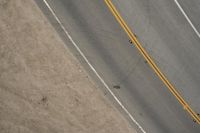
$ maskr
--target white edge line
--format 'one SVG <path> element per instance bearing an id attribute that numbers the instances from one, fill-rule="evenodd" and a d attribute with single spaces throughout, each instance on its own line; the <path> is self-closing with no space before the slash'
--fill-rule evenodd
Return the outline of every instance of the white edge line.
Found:
<path id="1" fill-rule="evenodd" d="M 147 133 L 146 132 L 142 127 L 133 117 L 129 112 L 120 101 L 111 90 L 105 82 L 97 72 L 95 69 L 90 63 L 86 57 L 75 42 L 74 41 L 68 32 L 63 25 L 59 19 L 56 15 L 55 13 L 46 0 L 43 0 L 43 1 L 46 5 L 56 20 L 58 22 L 62 29 L 70 40 L 77 50 L 81 55 L 86 62 L 92 70 L 100 80 L 106 88 L 118 103 L 121 107 L 127 114 L 131 119 L 138 127 L 143 133 Z"/>
<path id="2" fill-rule="evenodd" d="M 179 3 L 178 0 L 174 0 L 176 4 L 180 10 L 187 20 L 195 32 L 200 39 L 200 34 L 191 21 L 188 16 L 183 9 Z"/>

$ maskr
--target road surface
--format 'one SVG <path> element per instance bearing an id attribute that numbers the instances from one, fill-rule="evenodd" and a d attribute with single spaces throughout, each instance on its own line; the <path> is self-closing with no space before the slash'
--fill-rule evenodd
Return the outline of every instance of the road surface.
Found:
<path id="1" fill-rule="evenodd" d="M 48 0 L 48 2 L 64 26 L 70 34 L 76 43 L 96 70 L 105 81 L 127 109 L 143 128 L 149 133 L 196 133 L 200 132 L 200 126 L 194 123 L 188 113 L 184 111 L 182 107 L 150 67 L 135 47 L 129 43 L 129 39 L 110 12 L 103 0 L 96 1 L 86 0 Z M 173 0 L 150 0 L 112 0 L 124 19 L 132 29 L 141 43 L 149 53 L 163 72 L 195 111 L 200 112 L 200 88 L 199 90 L 200 82 L 200 40 L 191 27 Z M 180 0 L 180 3 L 191 17 L 194 13 L 190 6 L 194 5 L 184 0 Z M 196 26 L 198 24 L 200 17 L 193 16 L 191 19 Z M 115 85 L 119 85 L 121 89 L 111 88 Z M 200 6 L 194 2 L 195 6 L 200 7 Z"/>

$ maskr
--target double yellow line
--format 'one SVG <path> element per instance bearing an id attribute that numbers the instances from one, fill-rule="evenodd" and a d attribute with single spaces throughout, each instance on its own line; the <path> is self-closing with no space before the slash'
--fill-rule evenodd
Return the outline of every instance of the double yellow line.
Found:
<path id="1" fill-rule="evenodd" d="M 183 98 L 182 98 L 180 94 L 172 85 L 168 80 L 164 74 L 162 73 L 158 67 L 154 62 L 151 57 L 150 57 L 146 51 L 139 42 L 136 37 L 132 32 L 124 20 L 123 20 L 121 16 L 113 4 L 111 0 L 105 0 L 105 2 L 109 8 L 113 15 L 114 15 L 118 22 L 127 34 L 131 40 L 143 56 L 158 76 L 160 78 L 170 91 L 173 94 L 183 107 L 192 117 L 199 125 L 200 123 L 200 118 L 191 108 Z"/>

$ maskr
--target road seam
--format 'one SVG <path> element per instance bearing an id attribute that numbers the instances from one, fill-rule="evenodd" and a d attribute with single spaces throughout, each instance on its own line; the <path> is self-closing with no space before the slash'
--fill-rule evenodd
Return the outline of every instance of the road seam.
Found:
<path id="1" fill-rule="evenodd" d="M 106 4 L 118 22 L 127 34 L 131 40 L 135 45 L 139 51 L 147 61 L 151 67 L 164 84 L 165 84 L 170 91 L 180 103 L 183 107 L 183 109 L 187 111 L 195 121 L 197 121 L 198 124 L 200 124 L 200 119 L 198 115 L 194 112 L 188 104 L 181 96 L 177 90 L 175 88 L 168 80 L 164 74 L 163 74 L 155 63 L 146 51 L 142 46 L 137 39 L 135 35 L 130 29 L 119 13 L 115 7 L 112 2 L 112 0 L 104 0 Z"/>
<path id="2" fill-rule="evenodd" d="M 48 0 L 43 0 L 43 1 L 56 20 L 61 27 L 62 29 L 70 40 L 75 47 L 82 57 L 86 62 L 95 74 L 99 79 L 101 82 L 106 88 L 114 98 L 121 107 L 130 118 L 134 124 L 136 124 L 139 129 L 144 133 L 146 133 L 146 132 L 142 127 L 134 118 L 125 107 L 122 103 L 115 95 L 111 90 L 104 80 L 101 77 L 95 69 L 91 64 L 84 54 L 83 53 L 78 46 L 74 41 L 67 30 L 65 28 L 59 19 L 56 15 L 52 8 L 50 6 L 48 2 L 46 1 Z"/>
<path id="3" fill-rule="evenodd" d="M 183 9 L 179 3 L 178 0 L 174 0 L 176 4 L 186 19 L 192 28 L 200 39 L 200 34 L 196 28 L 191 21 L 188 16 Z"/>

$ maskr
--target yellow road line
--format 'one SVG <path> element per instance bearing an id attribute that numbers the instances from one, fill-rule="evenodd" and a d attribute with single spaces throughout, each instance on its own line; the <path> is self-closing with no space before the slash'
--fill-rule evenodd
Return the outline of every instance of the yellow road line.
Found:
<path id="1" fill-rule="evenodd" d="M 191 108 L 187 103 L 181 96 L 179 93 L 168 80 L 165 75 L 161 72 L 157 65 L 156 65 L 152 59 L 148 54 L 146 51 L 139 42 L 126 23 L 122 18 L 121 16 L 113 4 L 111 0 L 105 0 L 105 2 L 109 8 L 113 15 L 114 15 L 118 22 L 127 34 L 131 40 L 135 45 L 140 52 L 150 65 L 151 67 L 155 72 L 158 76 L 160 78 L 170 91 L 173 94 L 183 107 L 192 117 L 199 125 L 200 123 L 200 118 Z"/>

